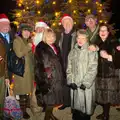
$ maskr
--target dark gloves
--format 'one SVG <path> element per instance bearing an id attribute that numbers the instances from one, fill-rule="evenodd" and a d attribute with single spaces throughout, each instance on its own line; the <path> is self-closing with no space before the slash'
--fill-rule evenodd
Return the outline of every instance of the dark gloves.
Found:
<path id="1" fill-rule="evenodd" d="M 86 89 L 85 85 L 81 84 L 80 89 L 85 90 Z"/>
<path id="2" fill-rule="evenodd" d="M 77 85 L 75 83 L 71 83 L 69 86 L 71 89 L 76 90 L 77 90 Z"/>

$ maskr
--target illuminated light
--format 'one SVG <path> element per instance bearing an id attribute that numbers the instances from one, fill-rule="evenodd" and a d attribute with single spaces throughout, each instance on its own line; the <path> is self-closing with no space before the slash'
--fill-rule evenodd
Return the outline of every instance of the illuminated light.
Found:
<path id="1" fill-rule="evenodd" d="M 20 24 L 16 21 L 12 22 L 16 25 Z M 14 78 L 14 74 L 12 77 Z"/>
<path id="2" fill-rule="evenodd" d="M 17 13 L 16 15 L 17 17 L 21 17 L 21 13 Z"/>
<path id="3" fill-rule="evenodd" d="M 75 15 L 76 11 L 76 10 L 74 10 L 73 12 Z"/>
<path id="4" fill-rule="evenodd" d="M 36 3 L 39 4 L 40 2 L 41 1 L 37 0 Z"/>
<path id="5" fill-rule="evenodd" d="M 100 2 L 96 2 L 97 6 L 99 3 Z"/>
<path id="6" fill-rule="evenodd" d="M 74 24 L 77 24 L 75 21 Z"/>
<path id="7" fill-rule="evenodd" d="M 38 11 L 36 12 L 39 14 L 42 12 Z"/>
<path id="8" fill-rule="evenodd" d="M 26 7 L 26 9 L 29 9 L 29 7 Z"/>
<path id="9" fill-rule="evenodd" d="M 59 12 L 55 12 L 55 16 L 58 16 L 59 14 Z"/>
<path id="10" fill-rule="evenodd" d="M 56 23 L 54 23 L 51 25 L 56 26 Z"/>
<path id="11" fill-rule="evenodd" d="M 69 3 L 72 3 L 72 0 L 69 0 Z"/>
<path id="12" fill-rule="evenodd" d="M 23 9 L 23 12 L 25 12 L 25 9 Z"/>
<path id="13" fill-rule="evenodd" d="M 101 11 L 103 10 L 99 10 L 99 13 L 103 12 Z"/>
<path id="14" fill-rule="evenodd" d="M 103 22 L 106 24 L 107 24 L 107 21 Z"/>
<path id="15" fill-rule="evenodd" d="M 19 3 L 18 6 L 21 7 L 22 5 L 23 4 Z"/>
<path id="16" fill-rule="evenodd" d="M 84 2 L 87 4 L 88 2 L 88 0 Z"/>
<path id="17" fill-rule="evenodd" d="M 91 9 L 88 9 L 88 13 L 92 12 L 91 11 Z"/>
<path id="18" fill-rule="evenodd" d="M 56 0 L 55 2 L 54 0 L 52 4 L 55 5 L 56 4 Z"/>
<path id="19" fill-rule="evenodd" d="M 102 23 L 103 21 L 104 20 L 100 20 L 99 23 Z"/>
<path id="20" fill-rule="evenodd" d="M 102 4 L 100 4 L 100 7 L 102 7 Z"/>

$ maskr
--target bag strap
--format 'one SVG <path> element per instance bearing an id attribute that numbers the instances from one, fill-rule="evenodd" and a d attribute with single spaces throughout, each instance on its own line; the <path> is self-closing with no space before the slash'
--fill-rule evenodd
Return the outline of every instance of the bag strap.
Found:
<path id="1" fill-rule="evenodd" d="M 10 96 L 10 84 L 9 84 L 6 86 L 5 97 L 7 97 L 7 93 L 8 91 L 8 96 Z"/>

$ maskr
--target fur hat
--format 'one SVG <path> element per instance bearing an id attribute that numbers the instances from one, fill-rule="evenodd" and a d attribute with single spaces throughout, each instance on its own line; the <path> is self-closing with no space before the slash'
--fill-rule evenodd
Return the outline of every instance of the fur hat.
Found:
<path id="1" fill-rule="evenodd" d="M 32 30 L 33 32 L 33 27 L 30 25 L 26 23 L 21 23 L 19 28 L 21 32 L 23 30 L 27 30 L 31 32 Z"/>

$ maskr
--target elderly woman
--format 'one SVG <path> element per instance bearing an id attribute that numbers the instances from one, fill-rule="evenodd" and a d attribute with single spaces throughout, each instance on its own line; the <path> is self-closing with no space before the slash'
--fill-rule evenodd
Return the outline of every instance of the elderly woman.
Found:
<path id="1" fill-rule="evenodd" d="M 61 59 L 60 55 L 59 50 L 55 45 L 54 43 L 56 39 L 56 38 L 55 34 L 53 30 L 49 28 L 46 28 L 43 35 L 43 41 L 40 42 L 36 48 L 35 55 L 35 71 L 36 89 L 36 94 L 38 105 L 40 105 L 42 104 L 45 109 L 45 120 L 50 120 L 50 119 L 54 120 L 56 119 L 54 115 L 53 117 L 52 111 L 54 106 L 63 104 L 63 92 L 62 88 L 63 80 L 63 73 L 61 63 Z M 41 101 L 42 99 L 42 103 Z"/>
<path id="2" fill-rule="evenodd" d="M 71 89 L 71 107 L 73 110 L 73 120 L 90 120 L 90 115 L 92 115 L 94 111 L 95 95 L 95 78 L 97 73 L 97 69 L 98 61 L 97 52 L 89 51 L 88 48 L 89 44 L 88 43 L 88 37 L 85 30 L 78 30 L 77 35 L 77 42 L 74 49 L 71 51 L 68 57 L 67 77 L 68 82 L 67 80 L 68 85 Z"/>
<path id="3" fill-rule="evenodd" d="M 14 77 L 14 86 L 13 90 L 15 95 L 20 98 L 20 105 L 23 112 L 23 118 L 27 119 L 30 118 L 30 117 L 26 111 L 28 99 L 29 99 L 28 93 L 29 95 L 32 91 L 33 87 L 34 74 L 33 76 L 34 71 L 33 73 L 33 68 L 32 66 L 33 64 L 32 45 L 29 41 L 30 36 L 32 29 L 32 27 L 27 24 L 21 24 L 20 27 L 20 32 L 21 32 L 19 36 L 16 36 L 16 37 L 13 43 L 13 49 L 15 52 L 17 56 L 17 57 L 21 58 L 24 57 L 25 61 L 25 66 L 24 73 L 23 77 L 19 76 L 15 74 Z"/>
<path id="4" fill-rule="evenodd" d="M 99 49 L 99 53 L 98 68 L 98 73 L 96 83 L 96 102 L 101 105 L 102 105 L 103 109 L 103 113 L 97 116 L 97 119 L 108 120 L 109 120 L 109 117 L 110 105 L 114 105 L 117 104 L 118 94 L 117 95 L 119 87 L 118 86 L 118 75 L 117 77 L 115 73 L 114 62 L 114 46 L 112 38 L 110 34 L 109 28 L 108 25 L 104 24 L 101 24 L 99 30 L 99 37 L 95 43 Z"/>

